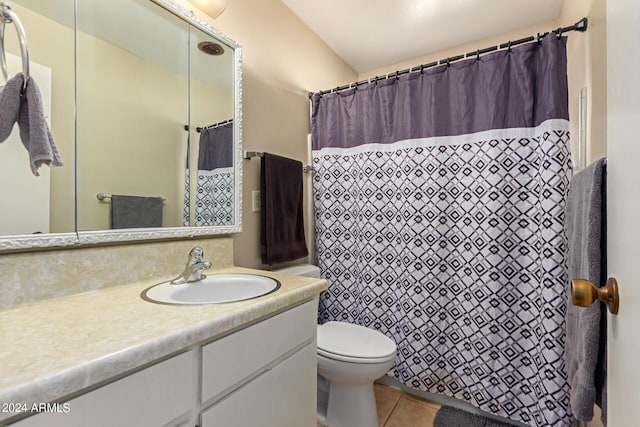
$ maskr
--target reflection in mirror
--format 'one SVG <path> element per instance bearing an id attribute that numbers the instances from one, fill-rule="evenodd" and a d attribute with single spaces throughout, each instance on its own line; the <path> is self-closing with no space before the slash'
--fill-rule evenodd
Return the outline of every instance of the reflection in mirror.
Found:
<path id="1" fill-rule="evenodd" d="M 208 192 L 217 190 L 218 185 L 202 184 L 193 169 L 185 166 L 198 164 L 198 128 L 234 116 L 234 83 L 233 48 L 220 41 L 149 1 L 137 0 L 120 0 L 119 14 L 110 21 L 104 17 L 115 7 L 111 1 L 101 12 L 94 2 L 79 1 L 77 23 L 79 32 L 96 34 L 85 41 L 78 37 L 78 227 L 79 231 L 115 228 L 114 223 L 123 221 L 133 228 L 153 227 L 159 215 L 162 227 L 234 225 L 233 218 L 215 210 L 219 205 L 209 203 L 214 197 Z M 99 202 L 95 195 L 102 192 L 116 197 Z M 232 185 L 226 187 L 233 193 L 233 161 L 231 157 L 229 178 Z M 199 207 L 207 208 L 201 217 L 206 217 L 206 221 L 197 221 Z M 221 216 L 229 219 L 224 222 L 211 220 Z M 161 205 L 152 203 L 159 198 L 165 199 Z"/>
<path id="2" fill-rule="evenodd" d="M 78 231 L 121 228 L 115 224 L 124 224 L 126 228 L 144 228 L 159 225 L 153 220 L 161 216 L 161 226 L 178 226 L 182 224 L 182 188 L 177 184 L 184 181 L 184 164 L 187 146 L 184 124 L 188 123 L 189 101 L 189 24 L 148 1 L 118 1 L 122 9 L 109 2 L 90 2 L 79 0 L 77 13 L 78 157 Z M 99 201 L 96 196 L 99 192 L 115 196 Z M 164 203 L 152 204 L 158 198 L 164 199 Z"/>
<path id="3" fill-rule="evenodd" d="M 190 84 L 191 123 L 195 126 L 195 134 L 191 133 L 196 144 L 192 152 L 193 157 L 190 163 L 194 166 L 190 172 L 191 190 L 192 209 L 189 213 L 189 224 L 193 226 L 228 226 L 234 224 L 234 184 L 233 113 L 234 109 L 233 86 L 233 49 L 195 27 L 191 27 L 190 36 L 191 75 Z M 228 70 L 221 73 L 217 70 Z"/>
<path id="4" fill-rule="evenodd" d="M 241 91 L 241 49 L 236 43 L 170 0 L 114 0 L 107 2 L 88 0 L 12 0 L 12 8 L 21 18 L 28 38 L 31 69 L 41 89 L 48 122 L 66 166 L 58 168 L 40 168 L 41 177 L 19 176 L 31 174 L 20 142 L 0 144 L 0 178 L 0 249 L 36 247 L 217 234 L 241 231 L 240 213 Z M 10 70 L 14 74 L 20 70 L 20 50 L 15 32 L 6 31 L 6 46 Z M 130 231 L 108 231 L 122 226 L 136 228 Z M 40 232 L 38 239 L 26 236 Z M 62 239 L 56 233 L 70 233 Z"/>
<path id="5" fill-rule="evenodd" d="M 233 224 L 234 220 L 234 193 L 233 189 L 234 181 L 233 158 L 233 121 L 229 120 L 216 124 L 201 128 L 199 141 L 195 212 L 195 226 L 221 226 Z"/>
<path id="6" fill-rule="evenodd" d="M 34 176 L 29 165 L 29 157 L 20 140 L 18 126 L 14 124 L 12 134 L 0 146 L 0 235 L 42 235 L 41 233 L 69 233 L 75 231 L 74 214 L 74 58 L 74 34 L 73 29 L 74 1 L 54 2 L 42 0 L 9 1 L 11 9 L 19 18 L 24 29 L 29 57 L 29 76 L 37 83 L 42 96 L 44 115 L 65 166 L 48 169 L 45 165 L 38 170 L 40 176 Z M 8 73 L 11 78 L 23 69 L 19 40 L 12 24 L 6 24 L 4 47 L 6 51 Z M 0 86 L 6 83 L 1 79 Z"/>

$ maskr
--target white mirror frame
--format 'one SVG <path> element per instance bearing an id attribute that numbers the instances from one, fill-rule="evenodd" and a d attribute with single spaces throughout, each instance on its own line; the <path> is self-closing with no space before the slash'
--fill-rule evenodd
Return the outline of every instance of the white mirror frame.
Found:
<path id="1" fill-rule="evenodd" d="M 61 247 L 72 247 L 82 245 L 111 244 L 145 240 L 156 240 L 218 235 L 242 232 L 242 76 L 242 49 L 239 44 L 204 21 L 199 18 L 191 11 L 187 10 L 170 0 L 149 0 L 184 20 L 199 29 L 223 42 L 234 49 L 234 141 L 236 145 L 234 154 L 235 194 L 236 202 L 234 208 L 236 222 L 233 226 L 197 227 L 175 227 L 85 231 L 66 233 L 51 233 L 35 235 L 18 235 L 0 236 L 0 252 L 8 252 Z M 77 229 L 77 217 L 74 221 Z"/>

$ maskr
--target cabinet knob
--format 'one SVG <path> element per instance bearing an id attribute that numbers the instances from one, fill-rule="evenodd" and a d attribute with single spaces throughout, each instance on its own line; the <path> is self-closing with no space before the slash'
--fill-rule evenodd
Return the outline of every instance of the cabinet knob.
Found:
<path id="1" fill-rule="evenodd" d="M 578 306 L 587 307 L 592 305 L 597 300 L 604 302 L 612 314 L 617 314 L 619 309 L 619 294 L 617 280 L 612 277 L 607 280 L 607 285 L 601 288 L 596 288 L 590 281 L 582 279 L 573 279 L 571 282 L 571 287 L 573 304 Z"/>

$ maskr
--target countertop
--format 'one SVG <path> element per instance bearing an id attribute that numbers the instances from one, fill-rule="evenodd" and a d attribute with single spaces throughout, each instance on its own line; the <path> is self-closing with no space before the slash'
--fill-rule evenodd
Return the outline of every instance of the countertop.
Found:
<path id="1" fill-rule="evenodd" d="M 28 408 L 34 404 L 50 402 L 80 391 L 211 338 L 219 336 L 312 298 L 328 287 L 326 280 L 284 275 L 265 271 L 235 267 L 209 271 L 206 274 L 225 273 L 239 273 L 258 274 L 278 279 L 282 286 L 274 293 L 254 299 L 226 304 L 187 306 L 162 305 L 143 301 L 139 295 L 146 288 L 172 278 L 156 278 L 152 280 L 53 299 L 0 312 L 0 406 L 0 421 L 13 417 L 6 404 L 25 404 Z"/>

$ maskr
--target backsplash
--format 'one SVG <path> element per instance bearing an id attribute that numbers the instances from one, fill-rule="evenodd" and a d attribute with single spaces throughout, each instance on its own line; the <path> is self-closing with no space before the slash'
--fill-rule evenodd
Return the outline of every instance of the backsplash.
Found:
<path id="1" fill-rule="evenodd" d="M 178 275 L 184 268 L 189 250 L 196 245 L 204 248 L 205 259 L 211 261 L 215 269 L 233 266 L 233 239 L 229 237 L 187 240 L 126 245 L 69 249 L 0 255 L 0 310 L 47 299 L 86 292 L 112 286 L 124 285 L 154 278 L 165 278 Z"/>

